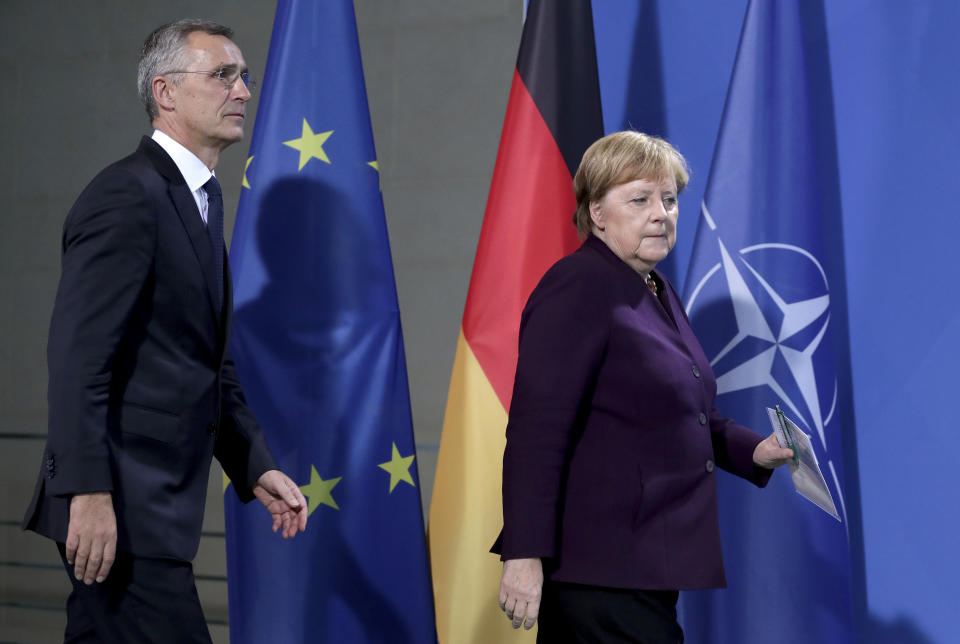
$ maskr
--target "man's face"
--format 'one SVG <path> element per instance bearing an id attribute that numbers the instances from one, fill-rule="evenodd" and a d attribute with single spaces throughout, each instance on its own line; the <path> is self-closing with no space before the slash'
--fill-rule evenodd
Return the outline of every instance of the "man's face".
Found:
<path id="1" fill-rule="evenodd" d="M 185 45 L 186 62 L 182 69 L 194 72 L 211 72 L 207 73 L 179 73 L 180 84 L 175 88 L 175 111 L 171 116 L 176 128 L 184 139 L 181 143 L 192 150 L 213 148 L 219 151 L 243 138 L 243 126 L 245 115 L 245 105 L 251 95 L 241 78 L 228 87 L 213 74 L 218 70 L 222 70 L 222 77 L 228 79 L 248 70 L 238 47 L 226 37 L 199 32 L 193 32 L 187 37 Z"/>

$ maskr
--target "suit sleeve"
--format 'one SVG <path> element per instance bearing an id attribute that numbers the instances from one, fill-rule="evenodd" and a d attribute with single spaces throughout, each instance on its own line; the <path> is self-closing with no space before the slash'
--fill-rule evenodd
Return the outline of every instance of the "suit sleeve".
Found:
<path id="1" fill-rule="evenodd" d="M 221 372 L 222 411 L 220 428 L 215 445 L 215 455 L 233 484 L 240 499 L 246 503 L 254 498 L 252 489 L 261 475 L 269 470 L 278 468 L 267 446 L 265 438 L 255 416 L 247 404 L 239 380 L 234 363 L 228 351 Z"/>
<path id="2" fill-rule="evenodd" d="M 155 215 L 144 187 L 133 175 L 115 169 L 106 171 L 96 178 L 77 201 L 64 226 L 62 272 L 54 307 L 47 350 L 49 377 L 49 426 L 47 457 L 54 464 L 46 482 L 47 495 L 62 496 L 114 489 L 106 439 L 108 402 L 113 368 L 131 317 L 146 283 L 151 277 L 156 245 L 157 229 Z"/>
<path id="3" fill-rule="evenodd" d="M 765 437 L 746 427 L 737 424 L 730 419 L 724 417 L 714 407 L 710 416 L 711 437 L 716 463 L 723 469 L 760 487 L 766 487 L 773 471 L 753 464 L 753 454 L 757 446 Z"/>
<path id="4" fill-rule="evenodd" d="M 597 286 L 573 264 L 560 264 L 549 271 L 528 300 L 521 322 L 518 363 L 508 425 L 503 467 L 503 494 L 504 528 L 495 548 L 504 560 L 531 557 L 549 558 L 556 555 L 563 480 L 572 443 L 580 415 L 588 401 L 596 375 L 603 358 L 609 329 L 605 296 L 597 291 Z"/>

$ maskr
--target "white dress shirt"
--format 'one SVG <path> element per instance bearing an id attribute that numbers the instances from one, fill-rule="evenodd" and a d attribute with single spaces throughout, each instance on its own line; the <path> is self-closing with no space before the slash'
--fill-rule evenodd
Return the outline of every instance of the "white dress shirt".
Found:
<path id="1" fill-rule="evenodd" d="M 165 133 L 159 130 L 154 130 L 151 138 L 161 146 L 173 160 L 192 193 L 202 220 L 206 225 L 208 209 L 208 198 L 203 186 L 215 173 L 208 169 L 202 161 L 185 147 Z"/>

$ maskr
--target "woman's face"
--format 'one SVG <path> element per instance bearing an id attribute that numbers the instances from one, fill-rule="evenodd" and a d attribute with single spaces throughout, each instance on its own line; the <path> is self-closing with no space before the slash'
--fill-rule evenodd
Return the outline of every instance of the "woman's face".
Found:
<path id="1" fill-rule="evenodd" d="M 673 177 L 658 181 L 640 179 L 613 186 L 600 201 L 591 202 L 590 209 L 594 235 L 603 240 L 614 253 L 635 270 L 647 274 L 666 257 L 675 244 L 678 213 L 677 188 Z"/>

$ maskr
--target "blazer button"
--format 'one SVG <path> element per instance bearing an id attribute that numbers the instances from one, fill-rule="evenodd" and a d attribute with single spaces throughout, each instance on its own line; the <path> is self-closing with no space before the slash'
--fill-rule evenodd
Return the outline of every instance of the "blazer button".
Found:
<path id="1" fill-rule="evenodd" d="M 692 371 L 695 378 L 700 378 L 701 376 L 701 372 L 698 366 L 694 364 L 692 367 Z"/>
<path id="2" fill-rule="evenodd" d="M 698 419 L 700 424 L 702 425 L 706 425 L 707 421 L 707 417 L 705 413 L 701 412 L 699 415 Z"/>
<path id="3" fill-rule="evenodd" d="M 216 424 L 212 423 L 211 423 L 206 426 L 206 431 L 209 436 L 214 436 L 216 433 L 217 429 Z"/>
<path id="4" fill-rule="evenodd" d="M 708 473 L 712 473 L 715 469 L 715 465 L 712 459 L 708 459 L 706 462 L 706 470 Z"/>

